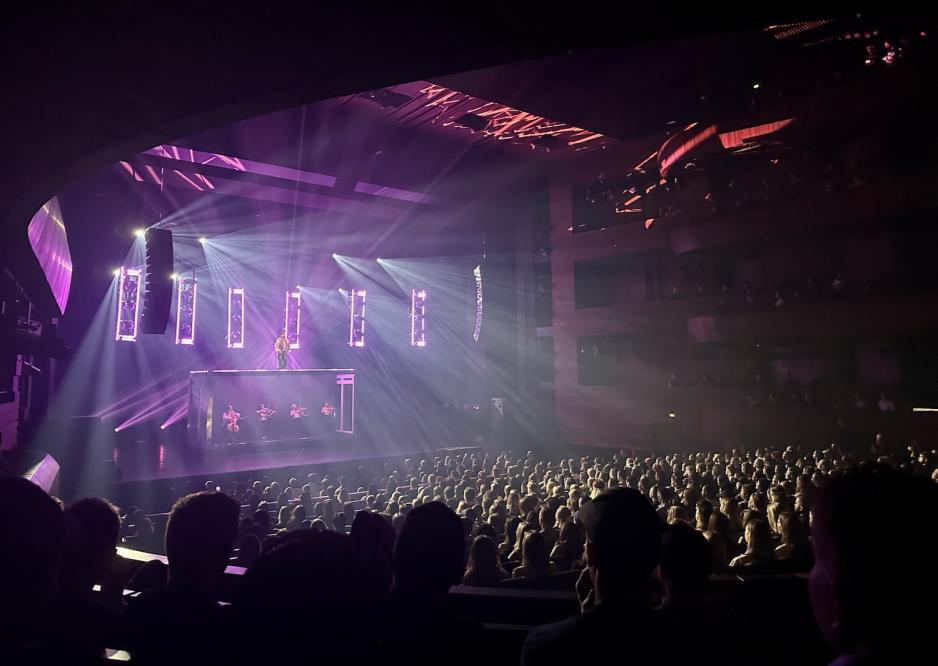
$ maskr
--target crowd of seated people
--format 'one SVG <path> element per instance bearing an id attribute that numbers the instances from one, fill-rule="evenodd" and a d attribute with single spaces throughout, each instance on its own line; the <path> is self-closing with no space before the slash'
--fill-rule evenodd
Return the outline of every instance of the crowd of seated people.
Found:
<path id="1" fill-rule="evenodd" d="M 534 455 L 476 453 L 391 462 L 349 475 L 309 474 L 304 483 L 252 480 L 221 492 L 208 480 L 204 491 L 183 496 L 171 508 L 163 537 L 168 566 L 155 561 L 135 570 L 115 550 L 120 542 L 142 548 L 153 523 L 138 508 L 121 511 L 102 498 L 81 499 L 65 507 L 22 478 L 0 478 L 0 583 L 6 597 L 0 624 L 4 648 L 23 657 L 79 660 L 103 658 L 106 648 L 123 648 L 137 663 L 212 662 L 224 655 L 252 659 L 313 654 L 321 658 L 382 658 L 392 664 L 412 660 L 419 654 L 447 654 L 446 662 L 477 661 L 493 644 L 483 624 L 457 615 L 446 602 L 452 586 L 575 591 L 582 614 L 529 633 L 520 657 L 526 665 L 598 658 L 626 643 L 633 660 L 675 663 L 694 658 L 688 647 L 669 640 L 670 632 L 710 626 L 717 615 L 694 606 L 713 573 L 788 574 L 812 571 L 811 592 L 821 630 L 841 654 L 886 656 L 908 648 L 926 635 L 909 637 L 898 622 L 924 626 L 905 596 L 935 592 L 927 558 L 935 556 L 935 531 L 919 520 L 938 511 L 938 453 L 913 447 L 894 455 L 878 440 L 871 460 L 858 460 L 835 447 L 811 451 L 795 447 L 690 454 L 585 456 L 550 460 Z M 226 605 L 219 605 L 229 563 L 246 569 Z M 895 566 L 928 578 L 888 585 L 877 579 Z M 868 584 L 874 599 L 902 607 L 891 615 L 864 596 Z M 483 661 L 516 664 L 519 655 L 503 654 Z"/>

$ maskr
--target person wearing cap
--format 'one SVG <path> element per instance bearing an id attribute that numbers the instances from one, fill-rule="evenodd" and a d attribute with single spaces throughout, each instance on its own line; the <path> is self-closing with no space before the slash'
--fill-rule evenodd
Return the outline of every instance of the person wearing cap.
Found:
<path id="1" fill-rule="evenodd" d="M 628 655 L 630 663 L 686 663 L 686 655 L 672 639 L 670 625 L 653 612 L 653 573 L 659 562 L 663 524 L 647 499 L 634 489 L 616 488 L 603 492 L 580 508 L 578 519 L 584 526 L 587 539 L 585 547 L 586 566 L 576 586 L 582 613 L 561 621 L 533 629 L 526 639 L 522 654 L 522 666 L 571 663 L 598 663 L 601 658 Z"/>

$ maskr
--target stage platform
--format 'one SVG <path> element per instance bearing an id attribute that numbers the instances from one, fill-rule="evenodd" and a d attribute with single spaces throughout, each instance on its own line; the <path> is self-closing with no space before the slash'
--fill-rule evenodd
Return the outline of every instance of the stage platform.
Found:
<path id="1" fill-rule="evenodd" d="M 389 459 L 407 457 L 417 459 L 446 455 L 454 455 L 477 451 L 479 447 L 417 448 L 412 443 L 408 445 L 384 443 L 380 446 L 351 441 L 321 443 L 301 449 L 281 450 L 258 450 L 256 446 L 250 450 L 235 452 L 221 451 L 211 452 L 197 460 L 185 460 L 170 451 L 166 452 L 164 462 L 156 469 L 122 469 L 122 480 L 115 485 L 112 497 L 123 505 L 132 504 L 153 511 L 164 511 L 181 493 L 201 490 L 205 480 L 210 479 L 220 485 L 226 485 L 234 481 L 246 482 L 249 478 L 277 480 L 292 476 L 302 477 L 312 471 L 331 472 L 344 467 L 377 464 Z"/>
<path id="2" fill-rule="evenodd" d="M 327 439 L 336 434 L 351 436 L 355 433 L 355 369 L 315 368 L 314 369 L 210 370 L 192 371 L 189 376 L 188 445 L 190 449 L 218 448 L 230 445 L 263 444 L 281 440 Z M 237 415 L 237 429 L 229 429 L 225 415 L 229 408 Z M 296 406 L 303 408 L 305 415 L 294 419 L 290 414 Z M 266 419 L 260 416 L 263 407 L 271 412 Z"/>
<path id="3" fill-rule="evenodd" d="M 132 459 L 122 458 L 119 467 L 119 484 L 183 478 L 188 476 L 234 474 L 254 471 L 291 468 L 399 456 L 415 457 L 433 454 L 436 449 L 428 447 L 423 450 L 412 443 L 405 445 L 385 443 L 379 445 L 354 438 L 341 437 L 324 440 L 288 440 L 259 444 L 212 447 L 195 451 L 161 446 L 152 456 L 139 456 Z M 455 447 L 463 450 L 467 447 Z"/>

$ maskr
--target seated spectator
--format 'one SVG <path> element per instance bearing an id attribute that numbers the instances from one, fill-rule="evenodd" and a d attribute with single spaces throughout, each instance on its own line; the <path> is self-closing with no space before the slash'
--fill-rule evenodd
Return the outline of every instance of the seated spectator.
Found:
<path id="1" fill-rule="evenodd" d="M 373 579 L 373 587 L 383 597 L 387 595 L 391 583 L 393 550 L 397 534 L 388 519 L 382 515 L 361 510 L 355 516 L 350 529 L 350 537 L 352 545 L 367 569 L 369 577 Z"/>
<path id="2" fill-rule="evenodd" d="M 522 563 L 513 570 L 512 577 L 517 578 L 525 578 L 529 580 L 537 580 L 554 574 L 558 571 L 556 565 L 550 562 L 547 547 L 542 533 L 532 530 L 525 535 L 522 547 Z"/>
<path id="3" fill-rule="evenodd" d="M 558 538 L 559 531 L 555 526 L 555 512 L 551 511 L 549 507 L 545 507 L 541 509 L 539 516 L 539 525 L 544 542 L 548 552 L 552 549 Z"/>
<path id="4" fill-rule="evenodd" d="M 514 549 L 507 555 L 507 560 L 511 562 L 518 562 L 520 563 L 523 558 L 523 553 L 522 549 L 525 536 L 530 532 L 537 531 L 536 527 L 530 523 L 526 522 L 519 522 L 516 532 L 516 537 L 514 541 Z"/>
<path id="5" fill-rule="evenodd" d="M 394 576 L 382 639 L 382 655 L 392 663 L 410 661 L 415 654 L 447 654 L 447 662 L 465 664 L 477 662 L 476 651 L 486 649 L 484 629 L 481 625 L 459 617 L 447 609 L 445 601 L 450 587 L 460 582 L 464 573 L 464 544 L 462 523 L 456 513 L 440 502 L 431 502 L 412 509 L 404 521 L 394 550 L 393 563 Z M 472 645 L 474 650 L 454 653 L 452 647 L 461 644 Z M 415 633 L 412 622 L 415 617 L 421 618 L 421 631 Z"/>
<path id="6" fill-rule="evenodd" d="M 498 548 L 500 556 L 506 559 L 515 549 L 518 528 L 521 523 L 520 517 L 512 516 L 508 518 L 505 524 L 503 541 L 499 544 Z"/>
<path id="7" fill-rule="evenodd" d="M 674 505 L 668 508 L 667 517 L 667 524 L 674 524 L 678 522 L 681 522 L 689 524 L 685 507 L 681 505 Z"/>
<path id="8" fill-rule="evenodd" d="M 275 529 L 282 530 L 286 530 L 291 518 L 291 512 L 289 506 L 283 506 L 280 507 L 278 514 L 278 521 Z"/>
<path id="9" fill-rule="evenodd" d="M 658 570 L 660 579 L 664 592 L 659 610 L 672 617 L 680 616 L 680 623 L 689 627 L 693 620 L 693 607 L 697 600 L 697 596 L 712 572 L 712 553 L 706 539 L 689 525 L 678 523 L 666 527 L 662 537 L 661 558 Z"/>
<path id="10" fill-rule="evenodd" d="M 51 626 L 42 620 L 55 589 L 56 572 L 62 553 L 65 534 L 65 520 L 60 506 L 42 490 L 31 482 L 17 477 L 0 477 L 0 582 L 2 601 L 0 605 L 0 644 L 6 664 L 25 663 L 42 655 L 40 646 L 49 644 Z M 33 650 L 26 650 L 29 645 L 35 646 Z"/>
<path id="11" fill-rule="evenodd" d="M 709 527 L 709 521 L 713 511 L 712 503 L 707 500 L 701 500 L 697 503 L 695 519 L 696 517 L 696 528 L 701 531 L 707 530 Z"/>
<path id="12" fill-rule="evenodd" d="M 560 530 L 559 538 L 550 554 L 550 560 L 556 564 L 559 571 L 567 571 L 576 568 L 583 556 L 583 549 L 585 542 L 585 534 L 581 524 L 568 519 Z"/>
<path id="13" fill-rule="evenodd" d="M 254 565 L 260 555 L 262 547 L 261 542 L 255 534 L 246 534 L 239 542 L 237 555 L 231 561 L 233 565 L 248 568 Z"/>
<path id="14" fill-rule="evenodd" d="M 304 530 L 275 537 L 273 545 L 243 577 L 232 608 L 238 639 L 233 656 L 242 663 L 295 663 L 308 660 L 312 648 L 318 661 L 327 659 L 354 663 L 375 658 L 378 639 L 376 628 L 380 595 L 372 586 L 373 582 L 347 536 L 326 531 L 318 532 Z M 276 613 L 276 632 L 272 635 L 258 629 L 257 623 L 272 612 Z M 311 629 L 320 637 L 313 649 L 310 645 Z"/>
<path id="15" fill-rule="evenodd" d="M 933 652 L 933 613 L 928 610 L 938 594 L 938 579 L 932 572 L 938 552 L 937 532 L 921 522 L 921 516 L 934 516 L 938 510 L 938 484 L 877 465 L 840 475 L 818 491 L 812 505 L 815 562 L 808 581 L 815 617 L 825 636 L 840 656 L 836 663 L 844 665 L 871 663 L 896 664 L 924 663 Z M 869 526 L 876 526 L 876 536 L 871 538 Z"/>
<path id="16" fill-rule="evenodd" d="M 781 543 L 774 550 L 775 558 L 779 560 L 785 560 L 797 562 L 807 562 L 810 557 L 810 544 L 800 518 L 795 514 L 788 512 L 784 512 L 779 515 L 777 522 Z"/>
<path id="17" fill-rule="evenodd" d="M 707 530 L 703 531 L 703 535 L 708 542 L 711 550 L 712 558 L 712 566 L 713 570 L 718 571 L 727 565 L 731 546 L 731 536 L 729 519 L 723 513 L 716 511 L 711 514 L 708 524 Z"/>
<path id="18" fill-rule="evenodd" d="M 772 561 L 774 557 L 770 531 L 768 525 L 764 520 L 757 518 L 746 523 L 745 534 L 746 552 L 732 559 L 729 566 L 734 567 L 750 566 Z"/>
<path id="19" fill-rule="evenodd" d="M 287 522 L 285 527 L 286 531 L 295 531 L 302 528 L 303 521 L 306 521 L 306 514 L 305 510 L 301 504 L 297 504 L 292 511 L 290 520 Z"/>
<path id="20" fill-rule="evenodd" d="M 174 504 L 167 524 L 165 543 L 169 565 L 166 589 L 144 593 L 129 606 L 125 618 L 125 633 L 128 647 L 133 659 L 139 663 L 168 663 L 172 661 L 194 661 L 211 658 L 215 654 L 224 634 L 224 618 L 217 601 L 225 569 L 228 563 L 237 533 L 240 508 L 236 502 L 222 493 L 201 492 L 185 496 Z"/>
<path id="21" fill-rule="evenodd" d="M 666 624 L 653 613 L 651 605 L 652 574 L 659 562 L 662 525 L 654 509 L 640 493 L 632 489 L 618 488 L 601 494 L 581 509 L 580 516 L 587 534 L 586 556 L 587 567 L 576 587 L 583 612 L 566 620 L 532 630 L 526 639 L 522 654 L 522 665 L 598 663 L 609 659 L 612 655 L 627 654 L 631 663 L 688 663 L 680 645 L 675 645 Z M 661 650 L 663 645 L 669 645 L 668 651 Z"/>
<path id="22" fill-rule="evenodd" d="M 487 587 L 492 587 L 508 577 L 507 573 L 501 566 L 498 560 L 498 555 L 496 545 L 493 539 L 485 535 L 480 535 L 475 537 L 470 548 L 467 568 L 462 580 L 462 584 L 470 586 Z"/>

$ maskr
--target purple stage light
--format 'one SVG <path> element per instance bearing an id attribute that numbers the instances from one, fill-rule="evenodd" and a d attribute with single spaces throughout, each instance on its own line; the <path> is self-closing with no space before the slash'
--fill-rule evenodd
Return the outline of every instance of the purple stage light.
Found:
<path id="1" fill-rule="evenodd" d="M 364 335 L 365 327 L 365 298 L 366 294 L 365 290 L 351 289 L 349 298 L 350 308 L 350 322 L 349 347 L 364 347 L 365 343 Z"/>
<path id="2" fill-rule="evenodd" d="M 194 345 L 195 335 L 195 327 L 197 300 L 197 280 L 193 277 L 182 277 L 177 280 L 177 289 L 178 293 L 177 302 L 176 337 L 174 342 L 178 345 Z"/>
<path id="3" fill-rule="evenodd" d="M 27 234 L 30 245 L 43 271 L 57 303 L 60 311 L 64 313 L 68 300 L 72 275 L 72 264 L 66 230 L 57 197 L 53 197 L 36 212 L 30 221 Z"/>
<path id="4" fill-rule="evenodd" d="M 482 325 L 483 313 L 483 285 L 481 267 L 480 265 L 473 268 L 473 274 L 475 279 L 476 291 L 476 305 L 475 322 L 473 334 L 474 341 L 478 342 L 480 338 Z"/>
<path id="5" fill-rule="evenodd" d="M 300 292 L 298 287 L 295 291 L 287 291 L 285 295 L 285 309 L 284 328 L 291 349 L 300 349 Z"/>
<path id="6" fill-rule="evenodd" d="M 116 341 L 135 342 L 137 337 L 141 294 L 141 269 L 121 267 L 120 271 L 118 311 L 115 337 Z"/>
<path id="7" fill-rule="evenodd" d="M 229 288 L 228 293 L 228 323 L 227 348 L 244 348 L 244 332 L 245 328 L 244 319 L 245 292 L 244 288 Z"/>
<path id="8" fill-rule="evenodd" d="M 411 309 L 411 333 L 410 342 L 411 346 L 423 347 L 426 346 L 425 328 L 426 301 L 427 295 L 425 290 L 417 290 L 412 290 Z"/>

